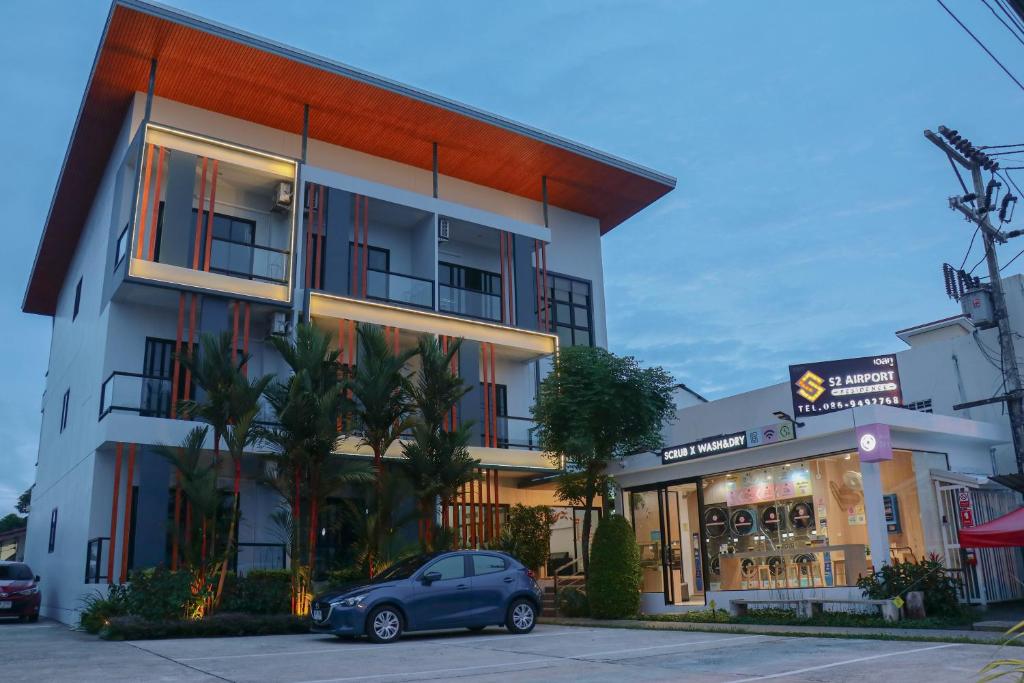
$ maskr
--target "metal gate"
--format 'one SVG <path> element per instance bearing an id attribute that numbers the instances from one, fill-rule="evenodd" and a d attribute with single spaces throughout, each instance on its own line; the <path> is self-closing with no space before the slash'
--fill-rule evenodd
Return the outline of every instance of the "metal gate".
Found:
<path id="1" fill-rule="evenodd" d="M 945 566 L 962 580 L 961 601 L 983 605 L 993 602 L 1024 598 L 1024 556 L 1019 548 L 979 549 L 973 550 L 975 562 L 967 562 L 967 553 L 960 547 L 958 533 L 964 525 L 979 525 L 1015 510 L 1021 505 L 1020 495 L 1010 489 L 985 487 L 935 478 L 934 483 L 940 507 Z"/>

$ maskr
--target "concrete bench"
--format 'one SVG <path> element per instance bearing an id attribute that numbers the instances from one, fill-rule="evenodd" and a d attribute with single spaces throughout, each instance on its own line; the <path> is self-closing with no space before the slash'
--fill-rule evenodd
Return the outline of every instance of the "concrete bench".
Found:
<path id="1" fill-rule="evenodd" d="M 868 605 L 878 607 L 885 621 L 898 621 L 900 617 L 899 609 L 889 600 L 858 600 L 814 598 L 784 600 L 780 599 L 742 599 L 730 600 L 729 614 L 734 617 L 744 616 L 748 614 L 750 605 L 778 606 L 785 608 L 793 608 L 800 618 L 809 619 L 824 612 L 824 604 Z"/>

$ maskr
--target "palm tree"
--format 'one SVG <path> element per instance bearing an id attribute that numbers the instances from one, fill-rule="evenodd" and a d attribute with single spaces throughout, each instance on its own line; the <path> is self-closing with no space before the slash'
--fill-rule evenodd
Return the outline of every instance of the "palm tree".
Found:
<path id="1" fill-rule="evenodd" d="M 394 353 L 378 326 L 360 324 L 358 328 L 360 347 L 357 365 L 348 383 L 354 401 L 353 413 L 362 432 L 361 443 L 372 449 L 376 479 L 376 493 L 377 513 L 380 518 L 375 534 L 392 525 L 387 520 L 392 511 L 383 504 L 383 454 L 411 426 L 413 408 L 410 379 L 405 372 L 406 363 L 417 354 L 415 349 Z M 375 566 L 372 555 L 368 563 L 371 569 Z M 380 546 L 378 538 L 371 546 Z"/>
<path id="2" fill-rule="evenodd" d="M 440 499 L 442 507 L 442 528 L 448 530 L 448 508 L 451 500 L 462 485 L 478 478 L 476 470 L 481 462 L 470 457 L 468 450 L 471 422 L 465 422 L 452 430 L 449 421 L 453 407 L 469 390 L 463 379 L 451 371 L 452 361 L 458 352 L 462 340 L 453 340 L 446 353 L 433 335 L 420 335 L 417 349 L 422 363 L 411 393 L 418 412 L 412 442 L 403 444 L 404 459 L 400 465 L 401 470 L 414 486 L 419 502 L 421 518 L 421 537 L 426 547 L 433 547 L 434 501 Z"/>
<path id="3" fill-rule="evenodd" d="M 271 447 L 265 479 L 290 505 L 290 552 L 293 570 L 293 602 L 296 612 L 304 612 L 306 587 L 316 564 L 318 516 L 329 495 L 347 484 L 369 482 L 372 478 L 367 467 L 346 462 L 332 456 L 341 432 L 342 417 L 351 404 L 344 395 L 337 350 L 333 346 L 331 335 L 308 323 L 297 327 L 294 341 L 275 337 L 271 341 L 293 373 L 286 381 L 273 383 L 266 392 L 267 399 L 276 414 L 277 424 L 263 430 L 263 440 Z M 302 549 L 303 499 L 308 500 L 308 560 L 309 576 L 299 576 L 303 555 Z"/>
<path id="4" fill-rule="evenodd" d="M 258 436 L 254 418 L 259 410 L 259 400 L 272 378 L 272 374 L 249 380 L 243 368 L 250 359 L 249 354 L 235 350 L 232 334 L 226 331 L 218 335 L 207 333 L 201 334 L 199 354 L 185 352 L 177 356 L 180 362 L 191 374 L 196 384 L 205 394 L 203 401 L 187 400 L 179 402 L 179 412 L 209 424 L 213 429 L 213 469 L 219 471 L 221 439 L 226 437 L 234 468 L 233 492 L 234 510 L 226 541 L 226 553 L 222 566 L 215 602 L 219 604 L 227 571 L 229 554 L 234 547 L 240 496 L 241 464 L 245 449 L 255 444 Z"/>

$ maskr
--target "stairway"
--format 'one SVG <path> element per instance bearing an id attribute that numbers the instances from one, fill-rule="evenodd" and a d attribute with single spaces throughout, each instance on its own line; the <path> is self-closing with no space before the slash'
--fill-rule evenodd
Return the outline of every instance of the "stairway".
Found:
<path id="1" fill-rule="evenodd" d="M 543 591 L 541 617 L 554 617 L 558 616 L 557 607 L 557 599 L 554 584 L 543 585 Z"/>
<path id="2" fill-rule="evenodd" d="M 558 617 L 558 601 L 557 592 L 562 589 L 572 587 L 583 591 L 586 584 L 585 577 L 582 575 L 568 575 L 558 576 L 555 581 L 545 580 L 541 582 L 543 590 L 542 606 L 541 617 Z"/>

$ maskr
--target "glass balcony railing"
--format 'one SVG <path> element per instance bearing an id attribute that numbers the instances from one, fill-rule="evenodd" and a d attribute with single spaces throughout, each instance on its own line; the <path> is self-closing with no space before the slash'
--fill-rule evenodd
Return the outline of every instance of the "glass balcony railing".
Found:
<path id="1" fill-rule="evenodd" d="M 434 282 L 428 279 L 387 271 L 367 269 L 367 298 L 396 303 L 409 305 L 432 310 L 434 305 Z"/>
<path id="2" fill-rule="evenodd" d="M 134 373 L 115 371 L 103 382 L 101 389 L 99 420 L 114 411 L 135 413 L 141 416 L 170 417 L 172 382 L 170 378 Z"/>
<path id="3" fill-rule="evenodd" d="M 537 425 L 535 421 L 529 418 L 508 416 L 497 416 L 498 448 L 508 448 L 534 450 L 539 450 L 539 444 L 535 432 Z"/>
<path id="4" fill-rule="evenodd" d="M 439 310 L 478 319 L 497 322 L 501 322 L 501 297 L 497 294 L 491 294 L 450 285 L 441 284 L 439 290 Z"/>

